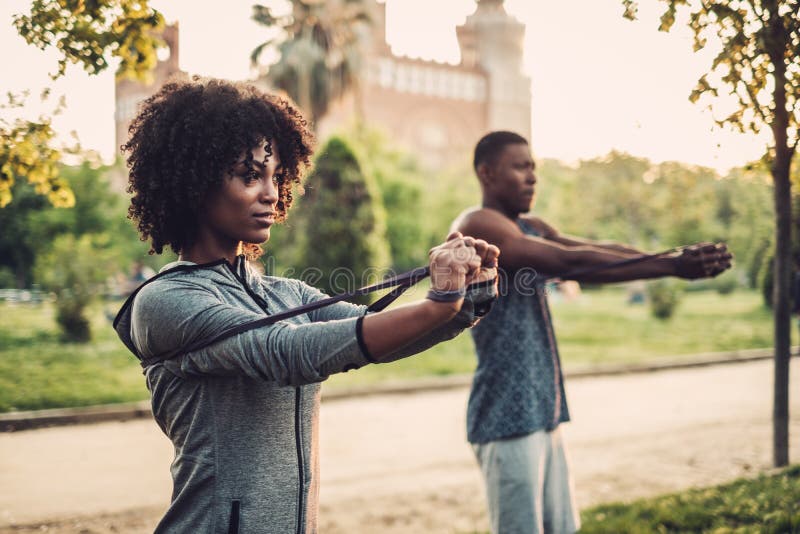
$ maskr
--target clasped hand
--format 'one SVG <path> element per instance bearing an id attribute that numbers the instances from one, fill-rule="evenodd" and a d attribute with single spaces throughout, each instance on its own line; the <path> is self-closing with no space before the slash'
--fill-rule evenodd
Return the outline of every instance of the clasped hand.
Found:
<path id="1" fill-rule="evenodd" d="M 481 239 L 464 236 L 459 232 L 453 232 L 448 237 L 446 242 L 430 249 L 429 253 L 431 280 L 431 288 L 438 291 L 455 291 L 463 289 L 472 284 L 496 279 L 499 253 L 499 248 Z"/>
<path id="2" fill-rule="evenodd" d="M 698 243 L 684 248 L 681 254 L 675 258 L 676 264 L 676 275 L 682 278 L 691 279 L 714 277 L 718 275 L 731 267 L 731 261 L 733 257 L 724 243 Z"/>

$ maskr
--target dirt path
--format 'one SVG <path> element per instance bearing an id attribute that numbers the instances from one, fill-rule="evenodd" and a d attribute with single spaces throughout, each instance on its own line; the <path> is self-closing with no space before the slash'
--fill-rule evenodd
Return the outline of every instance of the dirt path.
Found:
<path id="1" fill-rule="evenodd" d="M 567 384 L 573 422 L 566 427 L 579 503 L 582 507 L 605 501 L 627 499 L 721 482 L 770 468 L 771 363 L 761 362 L 644 374 L 574 380 Z M 487 530 L 480 474 L 464 437 L 463 421 L 467 390 L 461 389 L 442 392 L 379 396 L 323 403 L 321 427 L 322 476 L 320 530 L 325 534 L 373 532 L 392 534 L 424 532 L 465 532 Z M 169 498 L 168 469 L 172 448 L 151 420 L 145 420 L 0 434 L 0 532 L 150 533 Z M 792 460 L 800 461 L 800 395 L 792 398 Z M 793 373 L 791 392 L 800 392 L 800 373 Z"/>

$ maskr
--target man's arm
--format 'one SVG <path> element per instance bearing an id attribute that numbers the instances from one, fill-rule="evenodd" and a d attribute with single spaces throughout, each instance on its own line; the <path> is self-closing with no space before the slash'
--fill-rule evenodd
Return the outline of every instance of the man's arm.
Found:
<path id="1" fill-rule="evenodd" d="M 542 237 L 546 239 L 568 247 L 587 246 L 630 255 L 635 256 L 647 254 L 647 252 L 642 251 L 628 245 L 610 241 L 599 241 L 563 234 L 540 218 L 528 215 L 522 215 L 520 218 L 524 219 L 541 233 Z"/>
<path id="2" fill-rule="evenodd" d="M 562 276 L 576 270 L 612 263 L 631 258 L 634 254 L 588 245 L 566 245 L 544 238 L 529 236 L 523 233 L 516 223 L 495 210 L 481 209 L 468 212 L 455 221 L 453 229 L 496 244 L 501 250 L 500 267 L 508 271 L 515 271 L 524 268 L 531 268 L 541 273 L 553 276 Z M 689 251 L 677 256 L 655 258 L 644 262 L 608 269 L 592 274 L 570 277 L 578 281 L 600 283 L 615 282 L 671 276 L 686 278 L 697 278 L 719 274 L 730 266 L 730 256 L 724 248 L 708 245 L 714 250 Z"/>

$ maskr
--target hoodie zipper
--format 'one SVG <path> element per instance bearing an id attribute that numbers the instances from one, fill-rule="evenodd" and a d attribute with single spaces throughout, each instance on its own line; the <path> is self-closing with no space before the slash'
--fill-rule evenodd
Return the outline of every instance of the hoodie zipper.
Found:
<path id="1" fill-rule="evenodd" d="M 295 531 L 298 534 L 302 534 L 303 521 L 305 509 L 305 471 L 303 459 L 303 432 L 302 421 L 300 417 L 300 412 L 302 404 L 302 389 L 298 386 L 294 388 L 294 444 L 297 451 L 297 527 Z M 233 266 L 229 262 L 225 262 L 232 274 L 242 285 L 247 294 L 267 313 L 267 304 L 265 300 L 255 293 L 247 282 L 247 276 L 245 273 L 239 274 L 239 268 L 245 269 L 244 260 L 241 256 L 236 258 L 236 262 Z"/>
<path id="2" fill-rule="evenodd" d="M 302 428 L 300 415 L 301 409 L 301 404 L 302 394 L 300 386 L 295 388 L 295 440 L 297 455 L 298 475 L 299 479 L 298 490 L 298 499 L 297 524 L 296 533 L 301 534 L 301 529 L 303 521 L 304 511 L 304 462 L 302 446 Z"/>
<path id="3" fill-rule="evenodd" d="M 302 394 L 301 387 L 297 386 L 295 390 L 295 441 L 297 457 L 298 475 L 298 485 L 296 530 L 296 534 L 302 534 L 302 528 L 304 516 L 304 491 L 305 481 L 304 458 L 302 446 L 302 423 L 301 416 Z M 229 269 L 236 279 L 239 280 L 245 290 L 252 299 L 267 313 L 267 302 L 252 290 L 247 282 L 246 275 L 238 273 L 240 265 L 244 269 L 243 263 L 244 259 L 239 257 L 236 264 L 233 266 L 226 262 Z"/>

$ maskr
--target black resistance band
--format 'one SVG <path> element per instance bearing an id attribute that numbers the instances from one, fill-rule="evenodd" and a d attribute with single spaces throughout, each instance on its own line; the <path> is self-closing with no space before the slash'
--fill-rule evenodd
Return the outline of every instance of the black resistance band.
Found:
<path id="1" fill-rule="evenodd" d="M 402 295 L 408 288 L 426 278 L 430 275 L 430 268 L 426 266 L 417 268 L 374 284 L 341 294 L 326 298 L 256 320 L 241 324 L 222 332 L 209 340 L 204 340 L 189 346 L 181 352 L 186 353 L 192 352 L 226 339 L 251 330 L 265 326 L 339 302 L 358 296 L 389 288 L 394 288 L 366 309 L 371 312 L 376 312 L 384 309 Z M 614 262 L 607 263 L 574 270 L 564 274 L 544 277 L 543 282 L 556 279 L 566 280 L 614 268 L 643 262 L 677 252 L 681 248 L 674 248 L 663 252 L 638 256 Z M 141 365 L 146 367 L 169 358 L 156 356 L 149 358 L 141 358 Z M 486 287 L 494 283 L 493 280 L 469 285 L 468 289 Z"/>

